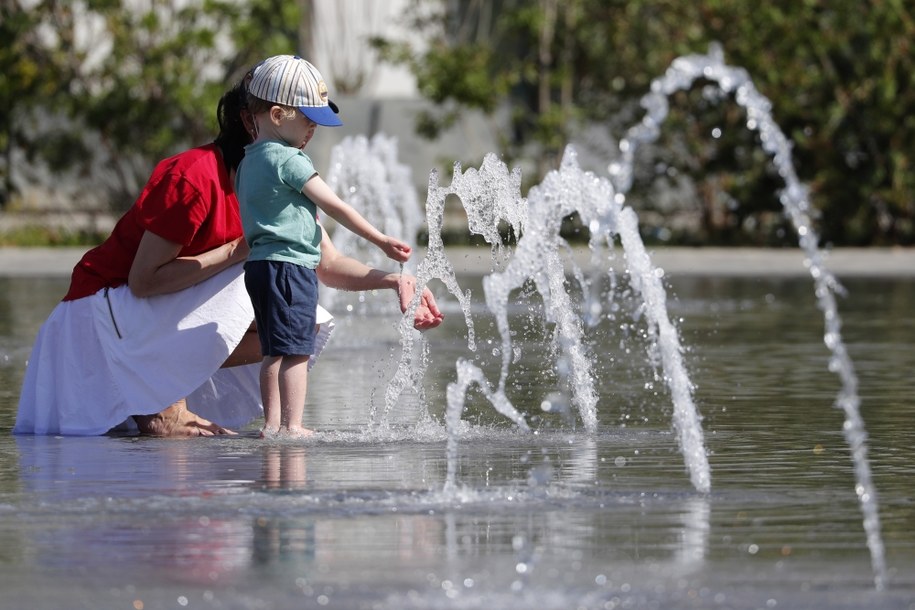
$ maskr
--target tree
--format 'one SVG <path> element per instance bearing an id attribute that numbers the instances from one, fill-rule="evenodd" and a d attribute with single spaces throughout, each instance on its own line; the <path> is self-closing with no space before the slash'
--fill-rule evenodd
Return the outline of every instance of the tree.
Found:
<path id="1" fill-rule="evenodd" d="M 721 43 L 728 63 L 746 68 L 758 89 L 773 102 L 775 118 L 796 145 L 794 160 L 800 176 L 811 185 L 814 205 L 822 212 L 822 238 L 837 244 L 915 244 L 915 179 L 910 142 L 915 140 L 915 52 L 915 20 L 904 0 L 860 2 L 851 0 L 780 2 L 757 6 L 736 0 L 673 3 L 656 0 L 550 0 L 454 1 L 436 4 L 437 11 L 417 0 L 409 14 L 413 28 L 426 33 L 427 44 L 419 49 L 401 41 L 375 40 L 387 60 L 408 64 L 417 77 L 421 93 L 442 109 L 420 118 L 419 132 L 432 136 L 455 121 L 464 108 L 493 113 L 502 103 L 511 109 L 511 123 L 503 141 L 507 159 L 538 158 L 538 177 L 555 163 L 564 145 L 599 124 L 618 130 L 640 118 L 633 103 L 677 56 L 706 52 L 711 43 Z M 700 231 L 687 239 L 718 243 L 791 243 L 776 195 L 780 182 L 770 172 L 741 111 L 730 101 L 709 102 L 701 82 L 694 90 L 674 97 L 670 119 L 652 165 L 690 175 L 698 197 L 694 213 L 703 219 Z M 651 191 L 648 183 L 669 180 L 668 173 L 645 172 L 632 197 Z"/>
<path id="2" fill-rule="evenodd" d="M 14 151 L 17 147 L 28 144 L 28 137 L 19 121 L 22 110 L 41 104 L 46 104 L 52 107 L 59 103 L 65 91 L 63 84 L 72 78 L 72 72 L 59 54 L 42 42 L 39 30 L 42 14 L 55 21 L 59 19 L 52 2 L 41 2 L 31 10 L 25 10 L 17 0 L 11 0 L 0 5 L 0 36 L 6 43 L 0 47 L 0 148 L 3 152 L 3 162 L 0 166 L 2 181 L 0 188 L 0 205 L 5 204 L 14 190 L 11 172 Z"/>
<path id="3" fill-rule="evenodd" d="M 116 177 L 105 193 L 117 209 L 129 207 L 148 172 L 150 164 L 189 145 L 201 144 L 215 137 L 215 107 L 220 94 L 258 60 L 270 54 L 296 52 L 299 35 L 299 4 L 272 0 L 241 3 L 231 0 L 202 0 L 178 3 L 167 0 L 92 0 L 72 1 L 38 0 L 34 2 L 11 0 L 0 9 L 0 32 L 9 43 L 0 50 L 0 113 L 0 144 L 5 152 L 4 186 L 0 194 L 4 201 L 14 194 L 11 167 L 13 150 L 24 150 L 29 163 L 44 163 L 57 172 L 69 169 L 78 174 L 95 175 L 100 160 Z"/>

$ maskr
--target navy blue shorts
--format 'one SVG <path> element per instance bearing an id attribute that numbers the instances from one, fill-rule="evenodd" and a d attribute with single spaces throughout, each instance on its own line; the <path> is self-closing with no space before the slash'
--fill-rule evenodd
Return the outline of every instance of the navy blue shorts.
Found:
<path id="1" fill-rule="evenodd" d="M 245 262 L 245 285 L 253 305 L 262 354 L 266 356 L 301 356 L 314 354 L 318 292 L 316 270 L 292 263 L 258 260 Z"/>

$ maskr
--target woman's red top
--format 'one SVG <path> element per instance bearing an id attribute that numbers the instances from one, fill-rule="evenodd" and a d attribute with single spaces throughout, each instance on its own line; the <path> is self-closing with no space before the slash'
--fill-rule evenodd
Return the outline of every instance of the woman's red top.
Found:
<path id="1" fill-rule="evenodd" d="M 237 200 L 232 184 L 217 147 L 211 144 L 183 152 L 159 163 L 134 205 L 121 217 L 105 242 L 85 254 L 73 270 L 70 287 L 63 301 L 87 297 L 106 287 L 115 287 L 125 284 L 144 232 L 149 231 L 164 239 L 184 246 L 178 256 L 194 256 L 243 236 Z"/>

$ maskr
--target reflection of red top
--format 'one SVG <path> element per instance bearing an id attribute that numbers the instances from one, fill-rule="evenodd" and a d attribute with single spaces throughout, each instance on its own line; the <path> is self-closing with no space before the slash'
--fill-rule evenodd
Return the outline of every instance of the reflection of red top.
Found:
<path id="1" fill-rule="evenodd" d="M 123 215 L 105 242 L 86 253 L 73 270 L 70 288 L 64 300 L 74 300 L 91 295 L 105 287 L 125 285 L 143 233 L 147 230 L 169 241 L 184 245 L 178 256 L 193 256 L 222 245 L 242 235 L 237 199 L 217 146 L 211 144 L 189 150 L 162 161 L 158 164 L 135 204 Z"/>

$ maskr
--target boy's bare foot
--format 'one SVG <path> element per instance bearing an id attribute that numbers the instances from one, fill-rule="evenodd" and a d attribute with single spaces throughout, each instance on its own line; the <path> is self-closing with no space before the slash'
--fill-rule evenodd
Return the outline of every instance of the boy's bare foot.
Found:
<path id="1" fill-rule="evenodd" d="M 263 439 L 272 439 L 277 437 L 280 431 L 278 427 L 264 426 L 259 433 L 259 437 Z"/>
<path id="2" fill-rule="evenodd" d="M 141 434 L 159 437 L 186 437 L 228 435 L 235 435 L 236 433 L 197 415 L 189 411 L 186 406 L 186 402 L 182 399 L 167 408 L 158 414 L 133 416 Z"/>
<path id="3" fill-rule="evenodd" d="M 289 427 L 282 427 L 279 432 L 284 438 L 305 438 L 313 436 L 316 431 L 299 426 L 291 426 Z"/>

